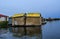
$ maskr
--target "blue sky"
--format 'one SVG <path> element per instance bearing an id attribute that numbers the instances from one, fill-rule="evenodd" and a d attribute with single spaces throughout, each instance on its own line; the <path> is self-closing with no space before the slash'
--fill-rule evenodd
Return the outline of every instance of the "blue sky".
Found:
<path id="1" fill-rule="evenodd" d="M 0 14 L 2 14 L 6 15 L 11 16 L 16 13 L 21 13 L 24 12 L 22 13 L 29 12 L 40 12 L 44 18 L 52 17 L 56 18 L 54 17 L 60 17 L 60 0 L 0 0 Z"/>

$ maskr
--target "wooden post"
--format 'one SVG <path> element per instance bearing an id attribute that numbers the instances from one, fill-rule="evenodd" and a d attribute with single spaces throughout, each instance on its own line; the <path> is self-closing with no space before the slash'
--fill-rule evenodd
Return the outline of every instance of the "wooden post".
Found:
<path id="1" fill-rule="evenodd" d="M 26 30 L 26 14 L 25 12 L 24 19 L 24 33 L 25 31 L 24 35 L 26 35 L 27 31 Z"/>
<path id="2" fill-rule="evenodd" d="M 5 17 L 6 20 L 4 21 L 7 21 L 7 17 Z"/>
<path id="3" fill-rule="evenodd" d="M 6 25 L 6 29 L 8 27 L 7 18 L 9 17 L 5 17 L 5 21 L 7 24 Z"/>

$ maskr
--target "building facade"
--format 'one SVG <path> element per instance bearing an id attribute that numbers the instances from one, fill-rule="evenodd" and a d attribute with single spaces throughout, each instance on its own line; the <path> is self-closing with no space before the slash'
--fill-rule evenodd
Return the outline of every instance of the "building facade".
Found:
<path id="1" fill-rule="evenodd" d="M 42 21 L 41 22 L 42 18 L 41 20 L 41 14 L 39 13 L 30 13 L 24 14 L 20 13 L 22 14 L 16 14 L 12 16 L 12 23 L 13 27 L 15 25 L 41 25 Z"/>
<path id="2" fill-rule="evenodd" d="M 8 21 L 8 16 L 0 14 L 0 21 Z"/>
<path id="3" fill-rule="evenodd" d="M 0 27 L 6 27 L 7 29 L 8 25 L 8 16 L 0 14 Z"/>

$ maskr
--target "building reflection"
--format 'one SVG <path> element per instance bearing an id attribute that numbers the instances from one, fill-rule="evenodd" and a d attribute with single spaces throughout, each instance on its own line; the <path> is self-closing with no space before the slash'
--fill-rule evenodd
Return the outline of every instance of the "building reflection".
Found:
<path id="1" fill-rule="evenodd" d="M 30 37 L 34 37 L 35 35 L 36 39 L 42 39 L 42 33 L 41 26 L 39 27 L 26 27 L 26 31 L 24 31 L 24 27 L 10 27 L 10 30 L 13 34 L 13 36 L 18 37 L 29 36 L 26 38 Z"/>

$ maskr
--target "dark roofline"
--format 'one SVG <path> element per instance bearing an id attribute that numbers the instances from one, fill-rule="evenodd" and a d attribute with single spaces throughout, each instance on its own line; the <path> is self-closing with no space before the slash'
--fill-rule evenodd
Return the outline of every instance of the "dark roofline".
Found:
<path id="1" fill-rule="evenodd" d="M 8 16 L 1 14 L 0 13 L 0 17 L 10 17 Z"/>

